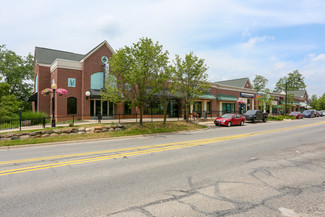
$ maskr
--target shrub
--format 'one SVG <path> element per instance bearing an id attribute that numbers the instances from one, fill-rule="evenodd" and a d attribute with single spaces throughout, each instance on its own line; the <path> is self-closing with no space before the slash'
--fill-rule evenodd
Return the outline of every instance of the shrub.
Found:
<path id="1" fill-rule="evenodd" d="M 46 113 L 38 112 L 26 111 L 28 112 L 23 112 L 22 115 L 22 120 L 31 120 L 31 125 L 35 125 L 42 124 L 43 122 L 43 117 L 47 117 L 48 115 Z M 49 123 L 49 119 L 46 118 L 46 123 Z"/>
<path id="2" fill-rule="evenodd" d="M 284 116 L 280 115 L 282 116 L 268 116 L 268 120 L 271 121 L 269 120 L 282 121 L 284 118 Z"/>

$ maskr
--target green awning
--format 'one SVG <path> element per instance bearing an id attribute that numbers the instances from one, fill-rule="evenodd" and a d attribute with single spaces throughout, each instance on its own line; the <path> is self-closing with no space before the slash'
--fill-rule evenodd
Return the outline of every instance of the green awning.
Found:
<path id="1" fill-rule="evenodd" d="M 204 99 L 211 100 L 216 99 L 216 98 L 212 93 L 208 92 L 206 93 L 205 93 L 199 96 L 198 98 L 200 99 Z"/>
<path id="2" fill-rule="evenodd" d="M 279 105 L 276 105 L 275 108 L 281 108 L 283 106 Z"/>
<path id="3" fill-rule="evenodd" d="M 228 101 L 235 101 L 235 102 L 239 99 L 237 97 L 230 95 L 226 95 L 218 94 L 217 96 L 217 100 Z"/>

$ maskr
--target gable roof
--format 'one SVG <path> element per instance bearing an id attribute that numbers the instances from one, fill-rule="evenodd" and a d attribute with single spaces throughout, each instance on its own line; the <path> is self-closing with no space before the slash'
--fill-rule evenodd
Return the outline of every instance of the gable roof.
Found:
<path id="1" fill-rule="evenodd" d="M 86 59 L 95 52 L 101 47 L 104 45 L 110 50 L 112 54 L 116 53 L 115 51 L 106 40 L 105 40 L 86 54 L 85 53 L 84 57 L 80 60 L 83 61 Z"/>
<path id="2" fill-rule="evenodd" d="M 46 48 L 39 47 L 35 47 L 35 58 L 37 63 L 41 64 L 45 64 L 50 65 L 57 59 L 63 59 L 75 61 L 79 61 L 85 56 L 82 54 L 80 54 L 69 52 L 57 50 Z"/>
<path id="3" fill-rule="evenodd" d="M 215 82 L 217 84 L 230 86 L 242 88 L 245 88 L 246 83 L 249 82 L 250 85 L 249 78 L 247 77 L 245 78 L 241 78 L 237 79 L 227 80 L 223 81 Z"/>
<path id="4" fill-rule="evenodd" d="M 295 97 L 305 97 L 305 95 L 306 93 L 308 98 L 308 95 L 306 90 L 305 90 L 298 90 L 294 91 L 288 91 L 289 94 L 294 94 Z"/>

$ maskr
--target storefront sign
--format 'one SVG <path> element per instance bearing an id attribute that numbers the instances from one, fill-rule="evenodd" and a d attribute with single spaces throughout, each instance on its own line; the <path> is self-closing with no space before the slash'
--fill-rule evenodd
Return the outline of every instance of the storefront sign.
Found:
<path id="1" fill-rule="evenodd" d="M 254 98 L 254 94 L 248 93 L 240 93 L 240 97 L 249 98 Z"/>

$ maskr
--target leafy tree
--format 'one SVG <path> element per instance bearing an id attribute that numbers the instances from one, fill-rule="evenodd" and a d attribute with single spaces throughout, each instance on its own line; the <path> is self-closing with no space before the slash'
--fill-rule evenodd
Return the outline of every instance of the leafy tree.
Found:
<path id="1" fill-rule="evenodd" d="M 314 109 L 318 109 L 318 101 L 319 101 L 316 94 L 313 94 L 309 100 L 309 102 L 310 106 Z"/>
<path id="2" fill-rule="evenodd" d="M 263 106 L 264 113 L 266 111 L 266 107 L 268 107 L 272 105 L 273 97 L 271 96 L 271 92 L 268 88 L 264 90 L 264 94 L 262 95 L 260 95 L 262 96 L 258 98 L 258 102 L 261 102 L 262 105 L 260 106 Z"/>
<path id="3" fill-rule="evenodd" d="M 287 91 L 292 91 L 305 89 L 306 88 L 306 84 L 304 82 L 304 77 L 300 74 L 298 70 L 294 70 L 293 72 L 289 73 L 287 77 L 281 78 L 279 80 L 276 84 L 276 86 L 274 90 L 274 92 L 278 92 L 285 91 L 286 85 L 286 81 L 287 83 Z"/>
<path id="4" fill-rule="evenodd" d="M 18 100 L 22 102 L 23 107 L 26 109 L 31 109 L 31 104 L 27 102 L 28 99 L 32 91 L 33 85 L 31 81 L 34 75 L 33 68 L 33 57 L 30 53 L 27 57 L 22 57 L 18 55 L 13 51 L 6 49 L 5 45 L 0 45 L 0 76 L 2 76 L 2 80 L 10 85 L 10 94 L 14 94 Z"/>
<path id="5" fill-rule="evenodd" d="M 319 110 L 325 110 L 325 93 L 318 99 L 317 104 L 318 107 L 316 108 Z"/>
<path id="6" fill-rule="evenodd" d="M 168 63 L 168 51 L 164 52 L 162 46 L 157 42 L 154 44 L 152 40 L 148 38 L 141 38 L 139 42 L 135 43 L 130 47 L 126 46 L 115 53 L 110 61 L 110 65 L 114 75 L 117 77 L 116 81 L 116 85 L 112 85 L 112 76 L 108 76 L 108 80 L 106 81 L 105 90 L 102 94 L 102 97 L 116 103 L 124 101 L 130 102 L 130 106 L 133 107 L 137 106 L 140 111 L 140 126 L 143 126 L 143 112 L 144 108 L 154 93 L 153 84 L 158 75 L 164 71 Z"/>
<path id="7" fill-rule="evenodd" d="M 268 83 L 268 78 L 267 80 L 264 76 L 260 75 L 256 75 L 254 80 L 253 81 L 253 88 L 258 92 L 264 91 L 267 83 Z"/>
<path id="8" fill-rule="evenodd" d="M 175 87 L 174 82 L 171 82 L 172 78 L 172 73 L 173 67 L 171 66 L 167 66 L 169 67 L 165 67 L 165 69 L 161 71 L 156 74 L 156 78 L 154 82 L 152 87 L 154 90 L 155 96 L 159 99 L 160 103 L 163 108 L 164 120 L 164 126 L 166 126 L 167 112 L 167 108 L 168 104 L 170 101 L 174 96 L 175 91 Z"/>
<path id="9" fill-rule="evenodd" d="M 7 96 L 2 96 L 0 100 L 0 119 L 3 120 L 15 118 L 19 117 L 18 116 L 18 111 L 21 104 L 21 102 L 17 101 L 16 97 L 13 95 L 5 95 Z"/>
<path id="10" fill-rule="evenodd" d="M 188 118 L 190 106 L 198 96 L 202 94 L 207 91 L 210 86 L 209 82 L 207 80 L 207 74 L 206 72 L 208 68 L 203 59 L 200 59 L 191 52 L 189 54 L 185 55 L 185 59 L 182 59 L 180 56 L 176 55 L 174 71 L 174 79 L 176 91 L 185 102 L 186 120 L 188 122 Z"/>

